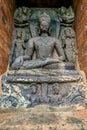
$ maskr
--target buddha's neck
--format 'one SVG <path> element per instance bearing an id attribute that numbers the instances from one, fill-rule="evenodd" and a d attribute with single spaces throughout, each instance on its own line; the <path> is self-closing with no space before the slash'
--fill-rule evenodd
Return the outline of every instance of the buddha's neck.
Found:
<path id="1" fill-rule="evenodd" d="M 42 34 L 41 32 L 41 36 L 46 37 L 48 36 L 48 34 L 43 32 Z"/>

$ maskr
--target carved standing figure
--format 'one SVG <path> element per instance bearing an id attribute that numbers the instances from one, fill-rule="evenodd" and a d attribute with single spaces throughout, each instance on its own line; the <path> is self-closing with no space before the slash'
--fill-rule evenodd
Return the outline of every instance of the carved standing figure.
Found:
<path id="1" fill-rule="evenodd" d="M 12 64 L 17 57 L 22 56 L 24 55 L 26 47 L 25 42 L 25 32 L 24 32 L 20 30 L 16 30 L 16 37 L 13 41 L 12 44 L 12 48 L 10 56 L 10 66 Z"/>
<path id="2" fill-rule="evenodd" d="M 23 33 L 23 32 L 19 30 L 19 32 L 17 29 L 16 36 L 16 40 L 15 38 L 13 45 L 14 43 L 15 48 L 15 52 L 16 58 L 20 56 L 23 56 L 24 54 L 24 50 L 26 47 L 24 42 Z"/>
<path id="3" fill-rule="evenodd" d="M 73 29 L 74 28 L 69 27 L 65 27 L 62 31 L 61 33 L 61 37 L 64 48 L 65 53 L 67 61 L 70 62 L 75 63 L 76 61 L 76 52 L 77 54 L 76 49 L 76 42 L 75 33 Z"/>

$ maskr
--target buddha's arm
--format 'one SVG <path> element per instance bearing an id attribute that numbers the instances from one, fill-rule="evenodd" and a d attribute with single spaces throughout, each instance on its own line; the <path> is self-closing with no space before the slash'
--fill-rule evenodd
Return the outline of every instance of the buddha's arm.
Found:
<path id="1" fill-rule="evenodd" d="M 65 59 L 65 55 L 63 49 L 61 45 L 61 41 L 60 40 L 56 40 L 55 44 L 55 48 L 57 52 L 57 53 L 60 57 L 61 55 L 64 61 Z"/>
<path id="2" fill-rule="evenodd" d="M 26 60 L 31 60 L 33 55 L 34 49 L 34 44 L 33 39 L 30 39 L 28 43 L 26 54 L 27 55 L 23 56 L 23 59 Z"/>
<path id="3" fill-rule="evenodd" d="M 12 65 L 13 70 L 14 69 L 18 69 L 22 66 L 24 61 L 27 60 L 31 60 L 32 58 L 33 53 L 34 49 L 34 46 L 32 38 L 31 41 L 30 39 L 28 44 L 27 51 L 27 55 L 23 56 L 21 56 L 17 57 Z"/>

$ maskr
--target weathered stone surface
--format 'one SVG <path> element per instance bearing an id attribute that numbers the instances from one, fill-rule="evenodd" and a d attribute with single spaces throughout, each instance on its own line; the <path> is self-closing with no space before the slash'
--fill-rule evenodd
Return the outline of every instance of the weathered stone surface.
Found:
<path id="1" fill-rule="evenodd" d="M 19 69 L 19 72 L 15 74 L 14 71 L 9 72 L 9 74 L 7 77 L 3 76 L 2 91 L 3 91 L 2 96 L 2 106 L 6 107 L 11 106 L 17 107 L 19 106 L 32 107 L 36 105 L 41 104 L 59 105 L 66 105 L 70 104 L 77 103 L 84 101 L 85 96 L 84 89 L 84 85 L 83 81 L 82 76 L 79 72 L 72 70 L 71 73 L 69 69 L 69 71 L 64 70 L 64 74 L 63 71 L 53 70 L 52 71 L 52 76 L 49 74 L 51 73 L 46 71 L 48 70 L 39 69 L 41 70 L 35 69 L 37 70 L 28 70 L 28 75 L 25 76 L 25 69 L 21 74 Z M 42 74 L 41 76 L 41 72 L 42 70 Z M 54 75 L 57 74 L 56 76 Z M 54 72 L 56 71 L 56 73 Z M 36 74 L 37 72 L 37 76 Z"/>
<path id="2" fill-rule="evenodd" d="M 36 8 L 38 9 L 31 8 L 31 9 L 24 7 L 22 7 L 17 9 L 14 16 L 16 29 L 14 31 L 14 37 L 13 41 L 12 46 L 10 57 L 10 68 L 13 69 L 28 69 L 41 68 L 55 68 L 57 69 L 62 67 L 66 69 L 73 69 L 75 68 L 76 60 L 76 49 L 75 34 L 74 30 L 72 26 L 74 19 L 74 13 L 71 7 L 67 8 L 62 7 L 58 9 L 51 9 L 45 8 L 45 11 L 42 7 L 42 9 Z M 59 67 L 57 63 L 63 62 L 61 61 L 65 61 L 65 65 L 61 65 Z M 26 43 L 26 27 L 28 30 L 28 38 Z M 57 57 L 53 58 L 54 53 L 52 53 L 56 50 Z M 36 53 L 36 59 L 33 59 L 34 53 Z M 66 62 L 71 62 L 68 64 L 66 66 Z M 70 64 L 73 63 L 74 63 L 74 65 Z M 22 35 L 23 33 L 24 31 L 24 35 Z M 70 38 L 67 40 L 65 39 Z M 21 36 L 18 35 L 22 34 L 21 35 Z M 21 44 L 18 43 L 22 42 L 21 43 Z M 21 22 L 20 20 L 21 18 Z M 28 26 L 27 24 L 28 22 Z M 60 40 L 59 38 L 60 36 Z M 71 51 L 70 49 L 71 47 Z"/>
<path id="3" fill-rule="evenodd" d="M 11 83 L 15 82 L 20 83 L 18 82 L 23 83 L 31 83 L 29 82 L 35 83 L 46 82 L 47 84 L 47 82 L 51 83 L 56 82 L 61 82 L 59 83 L 64 82 L 73 82 L 77 81 L 82 80 L 82 77 L 80 75 L 76 75 L 72 76 L 74 75 L 64 76 L 65 75 L 61 76 L 51 76 L 49 75 L 45 76 L 47 75 L 42 76 L 40 75 L 36 75 L 22 76 L 21 75 L 17 76 L 11 76 L 13 75 L 9 76 L 8 75 L 7 80 L 10 84 L 11 81 Z"/>
<path id="4" fill-rule="evenodd" d="M 32 75 L 41 76 L 49 76 L 47 75 L 54 76 L 64 76 L 62 75 L 69 76 L 75 76 L 73 75 L 79 76 L 77 75 L 81 74 L 81 72 L 77 70 L 70 70 L 66 69 L 68 70 L 62 69 L 56 69 L 58 70 L 54 69 L 42 69 L 38 68 L 40 69 L 32 69 L 25 71 L 27 70 L 10 70 L 8 71 L 8 75 L 13 76 L 17 76 L 15 75 L 20 76 L 27 76 L 31 75 L 34 76 Z"/>
<path id="5" fill-rule="evenodd" d="M 86 0 L 81 1 L 77 0 L 73 0 L 74 3 L 75 15 L 76 13 L 75 18 L 75 28 L 77 37 L 78 51 L 78 56 L 81 69 L 85 71 L 85 73 L 87 73 L 86 60 L 86 49 L 87 51 L 86 46 L 86 22 L 87 20 L 86 13 L 87 4 Z M 6 25 L 6 26 L 5 28 L 3 21 L 2 23 L 2 19 L 1 21 L 0 24 L 2 28 L 1 31 L 0 36 L 0 40 L 2 44 L 1 43 L 0 55 L 1 59 L 0 66 L 1 70 L 0 68 L 0 75 L 4 72 L 5 72 L 7 67 L 8 61 L 8 55 L 10 50 L 9 48 L 10 46 L 9 45 L 11 42 L 10 41 L 12 29 L 13 24 L 12 15 L 9 14 L 12 13 L 13 15 L 15 6 L 15 1 L 13 0 L 6 0 L 8 1 L 2 0 L 4 1 L 0 1 L 2 2 L 0 3 L 3 8 L 5 12 L 5 14 L 8 20 L 8 23 L 10 23 L 10 27 Z M 1 12 L 1 18 L 2 18 L 3 12 L 2 10 Z M 6 44 L 4 47 L 4 43 L 6 43 Z M 8 32 L 7 30 L 9 30 L 9 34 Z M 4 41 L 2 40 L 7 39 Z M 4 38 L 2 37 L 5 36 Z M 5 47 L 6 48 L 6 49 L 5 51 Z M 84 46 L 83 44 L 84 42 Z M 8 46 L 7 48 L 6 47 L 7 46 Z M 4 51 L 4 55 L 3 53 Z"/>
<path id="6" fill-rule="evenodd" d="M 22 14 L 22 12 L 30 11 L 29 10 L 28 8 L 24 7 L 25 8 L 19 8 L 16 10 L 15 19 L 16 28 L 14 31 L 14 37 L 12 45 L 11 52 L 9 60 L 10 67 L 8 68 L 10 69 L 7 75 L 8 76 L 3 76 L 2 81 L 2 94 L 1 103 L 3 107 L 13 106 L 16 107 L 22 106 L 27 107 L 32 107 L 39 104 L 47 104 L 59 106 L 60 105 L 69 105 L 74 103 L 78 103 L 84 101 L 85 97 L 84 88 L 83 78 L 81 74 L 75 70 L 76 62 L 76 49 L 75 34 L 72 26 L 74 17 L 71 8 L 67 9 L 63 7 L 64 11 L 61 6 L 61 8 L 57 10 L 46 9 L 46 12 L 43 13 L 44 9 L 31 9 L 31 12 L 33 12 L 29 18 L 26 14 L 27 13 Z M 34 33 L 26 33 L 26 29 L 28 29 L 28 32 L 35 32 L 37 36 L 32 35 L 30 35 Z M 53 57 L 54 48 L 56 50 L 57 54 L 57 56 Z M 38 23 L 29 28 L 31 24 L 32 21 Z M 62 11 L 63 11 L 64 18 L 63 16 L 62 18 L 61 15 Z M 61 17 L 62 22 L 58 20 L 60 16 Z M 71 15 L 67 16 L 68 11 Z M 36 53 L 35 58 L 34 56 L 34 52 Z M 21 16 L 20 19 L 16 17 Z M 61 34 L 60 36 L 59 32 L 60 30 Z M 55 14 L 56 18 L 53 17 Z M 26 15 L 24 18 L 24 14 Z M 54 23 L 56 23 L 55 25 L 54 27 Z M 46 13 L 48 12 L 49 14 Z M 55 22 L 52 21 L 54 20 Z M 61 30 L 62 27 L 62 32 Z"/>

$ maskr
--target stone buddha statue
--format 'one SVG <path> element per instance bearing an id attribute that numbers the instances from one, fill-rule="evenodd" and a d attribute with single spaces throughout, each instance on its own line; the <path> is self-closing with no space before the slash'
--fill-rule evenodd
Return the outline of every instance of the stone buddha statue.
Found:
<path id="1" fill-rule="evenodd" d="M 81 74 L 76 70 L 72 68 L 75 66 L 70 58 L 73 58 L 69 55 L 75 50 L 73 49 L 72 49 L 74 42 L 74 37 L 69 33 L 73 30 L 70 27 L 62 28 L 62 32 L 60 31 L 61 36 L 61 41 L 57 38 L 51 36 L 50 32 L 52 32 L 52 26 L 50 27 L 54 21 L 52 21 L 52 16 L 45 13 L 41 13 L 41 15 L 40 16 L 38 11 L 39 21 L 39 25 L 38 23 L 39 28 L 39 36 L 34 37 L 30 39 L 28 39 L 27 35 L 29 36 L 27 32 L 25 32 L 24 40 L 21 40 L 21 38 L 17 38 L 16 43 L 15 40 L 13 46 L 11 53 L 10 60 L 11 58 L 10 68 L 7 75 L 2 77 L 2 100 L 1 98 L 2 106 L 5 107 L 12 106 L 16 107 L 23 106 L 28 108 L 36 105 L 43 104 L 48 104 L 53 106 L 68 105 L 81 102 L 82 101 L 84 101 L 85 96 L 83 91 L 84 87 L 83 78 Z M 22 31 L 24 31 L 30 28 L 25 26 L 25 28 L 21 26 Z M 32 22 L 32 18 L 31 16 L 30 20 L 33 27 L 35 25 Z M 32 29 L 37 29 L 38 28 L 36 25 L 35 28 L 32 27 Z M 55 51 L 57 52 L 57 55 L 54 55 Z M 16 47 L 16 49 L 13 48 L 14 44 Z M 35 16 L 37 12 L 35 9 Z M 23 48 L 25 53 L 23 55 Z M 18 26 L 17 29 L 21 29 Z M 56 33 L 56 29 L 53 28 L 55 31 Z M 20 47 L 22 49 L 19 51 Z M 33 21 L 35 20 L 34 16 Z M 31 31 L 30 29 L 30 33 L 31 35 Z M 48 13 L 50 12 L 49 10 Z M 62 45 L 61 43 L 62 40 Z M 63 46 L 64 43 L 64 48 Z M 42 8 L 41 11 L 42 12 Z"/>
<path id="2" fill-rule="evenodd" d="M 51 37 L 49 33 L 49 31 L 51 19 L 49 15 L 45 13 L 44 12 L 41 16 L 40 14 L 39 21 L 40 29 L 39 33 L 40 32 L 38 37 L 31 38 L 28 43 L 27 51 L 25 52 L 28 53 L 24 56 L 21 56 L 17 57 L 12 65 L 12 68 L 15 69 L 20 69 L 18 68 L 30 69 L 42 67 L 46 67 L 50 65 L 51 67 L 51 64 L 56 64 L 56 65 L 60 62 L 61 62 L 65 61 L 65 57 L 64 52 L 61 45 L 61 41 L 58 39 L 54 37 Z M 53 53 L 55 48 L 56 49 L 58 56 L 57 58 L 53 58 Z M 33 59 L 34 50 L 36 53 L 36 59 Z"/>

